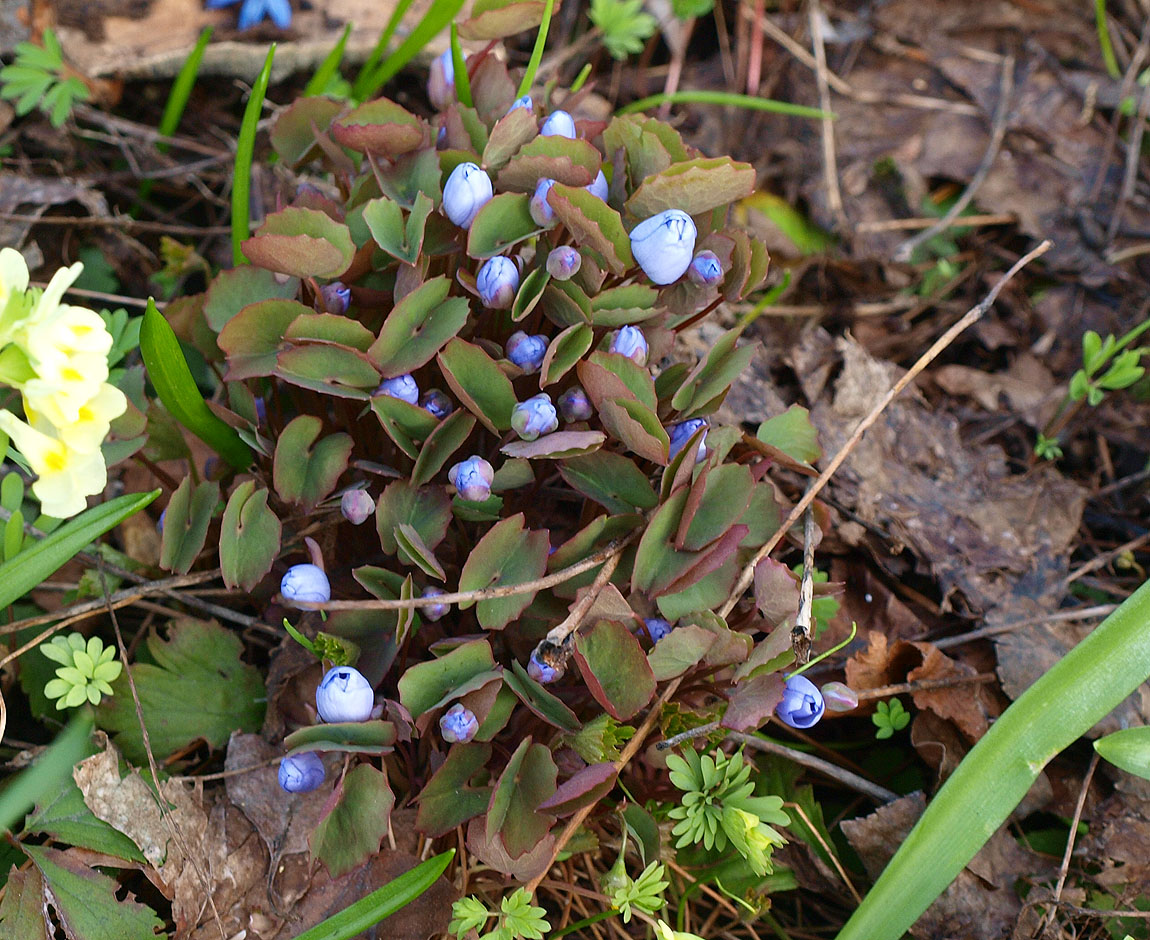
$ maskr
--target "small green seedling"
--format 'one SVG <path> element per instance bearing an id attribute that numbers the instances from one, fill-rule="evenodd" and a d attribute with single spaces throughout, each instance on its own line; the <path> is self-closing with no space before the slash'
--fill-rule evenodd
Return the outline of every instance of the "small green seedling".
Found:
<path id="1" fill-rule="evenodd" d="M 877 726 L 876 739 L 886 739 L 892 737 L 895 731 L 899 731 L 905 728 L 910 720 L 910 714 L 906 712 L 899 699 L 893 698 L 889 703 L 881 701 L 877 703 L 876 712 L 872 716 L 872 722 Z"/>
<path id="2" fill-rule="evenodd" d="M 16 113 L 23 116 L 37 107 L 47 115 L 53 127 L 60 128 L 70 114 L 75 103 L 89 100 L 90 92 L 86 84 L 64 63 L 62 49 L 52 29 L 44 29 L 42 46 L 29 42 L 17 43 L 14 63 L 0 70 L 0 98 L 14 100 Z"/>
<path id="3" fill-rule="evenodd" d="M 603 45 L 614 59 L 623 60 L 629 55 L 640 53 L 646 41 L 657 29 L 657 22 L 650 14 L 643 12 L 641 0 L 592 0 L 589 15 L 592 22 L 601 33 Z"/>
<path id="4" fill-rule="evenodd" d="M 112 696 L 113 691 L 109 683 L 115 680 L 122 672 L 122 664 L 115 659 L 116 651 L 114 647 L 105 647 L 97 636 L 87 640 L 77 631 L 65 636 L 57 636 L 50 642 L 41 645 L 40 650 L 46 657 L 60 664 L 56 671 L 56 677 L 47 683 L 44 692 L 49 699 L 56 699 L 57 710 L 76 707 L 87 701 L 97 706 L 104 695 Z"/>
<path id="5" fill-rule="evenodd" d="M 452 909 L 453 918 L 448 927 L 449 932 L 460 938 L 473 929 L 477 931 L 492 917 L 497 917 L 495 929 L 479 935 L 479 940 L 540 940 L 551 927 L 545 917 L 545 909 L 532 905 L 530 894 L 523 888 L 518 888 L 514 893 L 502 898 L 499 912 L 491 911 L 474 896 L 468 896 L 454 902 Z"/>

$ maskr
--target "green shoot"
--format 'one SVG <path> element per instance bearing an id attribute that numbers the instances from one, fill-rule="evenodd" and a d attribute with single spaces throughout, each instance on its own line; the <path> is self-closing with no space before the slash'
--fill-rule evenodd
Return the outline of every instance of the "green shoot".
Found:
<path id="1" fill-rule="evenodd" d="M 473 896 L 467 896 L 454 903 L 452 908 L 453 918 L 448 928 L 459 939 L 471 930 L 479 931 L 492 916 L 497 918 L 495 929 L 479 935 L 481 940 L 540 940 L 550 928 L 543 908 L 532 905 L 530 896 L 522 886 L 510 895 L 502 899 L 499 912 L 489 911 L 483 903 Z"/>
<path id="2" fill-rule="evenodd" d="M 691 90 L 665 94 L 658 94 L 634 101 L 619 109 L 616 113 L 622 115 L 645 110 L 666 103 L 711 104 L 726 105 L 814 119 L 835 118 L 834 114 L 815 108 L 775 100 L 717 91 Z"/>
<path id="3" fill-rule="evenodd" d="M 872 721 L 878 729 L 875 735 L 876 739 L 886 739 L 892 737 L 895 731 L 899 731 L 905 728 L 910 720 L 910 714 L 906 712 L 899 699 L 893 698 L 889 703 L 881 701 L 876 704 L 876 712 L 872 716 Z"/>
<path id="4" fill-rule="evenodd" d="M 589 15 L 592 23 L 601 33 L 604 47 L 614 59 L 623 60 L 629 55 L 641 52 L 646 41 L 655 33 L 658 24 L 654 17 L 642 11 L 642 0 L 591 0 Z"/>
<path id="5" fill-rule="evenodd" d="M 541 22 L 539 26 L 534 46 L 527 66 L 516 94 L 517 98 L 527 94 L 530 90 L 542 58 L 554 6 L 554 0 L 546 0 Z"/>
<path id="6" fill-rule="evenodd" d="M 343 58 L 344 51 L 352 29 L 352 24 L 348 22 L 340 38 L 309 80 L 303 92 L 303 97 L 321 95 L 328 91 L 334 79 L 338 79 L 338 70 Z"/>
<path id="7" fill-rule="evenodd" d="M 631 879 L 624 873 L 620 883 L 608 892 L 613 906 L 618 909 L 625 924 L 630 922 L 634 908 L 653 915 L 662 909 L 664 905 L 663 895 L 669 884 L 665 877 L 666 873 L 665 866 L 658 862 L 651 862 L 636 879 Z"/>
<path id="8" fill-rule="evenodd" d="M 379 65 L 388 46 L 406 12 L 412 4 L 414 0 L 399 0 L 392 13 L 374 48 L 362 66 L 352 86 L 352 98 L 357 101 L 363 101 L 371 95 L 367 90 L 370 77 Z"/>
<path id="9" fill-rule="evenodd" d="M 1106 21 L 1106 0 L 1094 0 L 1096 27 L 1100 49 L 1107 71 L 1112 79 L 1121 79 L 1122 73 L 1117 62 Z"/>
<path id="10" fill-rule="evenodd" d="M 274 43 L 270 46 L 263 66 L 255 82 L 243 115 L 236 153 L 231 200 L 231 232 L 234 264 L 239 265 L 248 263 L 242 251 L 242 244 L 250 235 L 250 177 L 254 151 L 256 133 L 265 97 L 276 47 Z"/>
<path id="11" fill-rule="evenodd" d="M 372 97 L 393 77 L 397 74 L 426 46 L 428 42 L 451 22 L 462 7 L 463 0 L 434 0 L 428 11 L 397 49 L 364 78 L 365 67 L 353 86 L 353 96 L 361 100 Z"/>
<path id="12" fill-rule="evenodd" d="M 454 80 L 457 98 L 460 103 L 467 107 L 473 107 L 473 102 L 470 87 L 470 80 L 466 66 L 466 62 L 459 39 L 457 25 L 453 22 L 450 29 L 450 35 Z"/>
<path id="13" fill-rule="evenodd" d="M 592 70 L 592 64 L 588 63 L 583 66 L 570 88 L 570 94 L 573 95 L 581 89 L 590 75 Z"/>
<path id="14" fill-rule="evenodd" d="M 14 63 L 0 70 L 0 98 L 13 100 L 16 113 L 23 116 L 38 107 L 48 117 L 53 127 L 61 128 L 77 101 L 87 101 L 91 95 L 87 85 L 64 63 L 62 49 L 52 29 L 45 29 L 43 33 L 43 47 L 27 41 L 17 44 Z"/>

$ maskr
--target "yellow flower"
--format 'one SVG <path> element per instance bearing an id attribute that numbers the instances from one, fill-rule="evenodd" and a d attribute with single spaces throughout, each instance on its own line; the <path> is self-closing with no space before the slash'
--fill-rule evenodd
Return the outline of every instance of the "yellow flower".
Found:
<path id="1" fill-rule="evenodd" d="M 27 407 L 41 415 L 57 428 L 63 428 L 79 422 L 81 409 L 98 395 L 108 376 L 107 358 L 104 354 L 86 353 L 65 359 L 36 364 L 37 377 L 24 382 L 20 387 Z"/>
<path id="2" fill-rule="evenodd" d="M 102 492 L 106 484 L 107 476 L 103 455 L 98 449 L 91 453 L 81 453 L 64 442 L 33 428 L 6 410 L 0 410 L 0 431 L 7 433 L 39 478 L 31 487 L 45 514 L 57 518 L 68 518 L 86 509 L 86 497 Z"/>
<path id="3" fill-rule="evenodd" d="M 7 335 L 14 325 L 24 318 L 30 305 L 26 296 L 29 279 L 29 272 L 23 256 L 13 248 L 2 248 L 0 252 L 0 346 L 7 342 Z"/>
<path id="4" fill-rule="evenodd" d="M 37 410 L 25 391 L 25 412 L 32 427 L 58 439 L 80 453 L 90 453 L 98 450 L 109 432 L 111 421 L 123 414 L 127 407 L 127 398 L 117 387 L 104 383 L 99 386 L 95 395 L 79 407 L 76 420 L 67 424 L 57 424 L 46 415 Z"/>
<path id="5" fill-rule="evenodd" d="M 703 940 L 703 938 L 691 933 L 677 931 L 673 930 L 670 926 L 660 919 L 655 926 L 655 932 L 660 940 Z"/>

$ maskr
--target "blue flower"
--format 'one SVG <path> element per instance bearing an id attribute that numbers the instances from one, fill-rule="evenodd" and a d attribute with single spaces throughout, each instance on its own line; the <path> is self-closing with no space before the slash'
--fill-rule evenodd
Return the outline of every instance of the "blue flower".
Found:
<path id="1" fill-rule="evenodd" d="M 285 601 L 293 602 L 326 603 L 331 597 L 330 583 L 324 571 L 315 564 L 299 564 L 293 566 L 286 572 L 281 581 L 280 592 Z"/>
<path id="2" fill-rule="evenodd" d="M 345 519 L 357 526 L 366 521 L 375 511 L 375 502 L 367 491 L 362 489 L 354 489 L 344 492 L 341 498 L 341 512 Z"/>
<path id="3" fill-rule="evenodd" d="M 451 400 L 442 390 L 433 388 L 424 393 L 419 400 L 419 405 L 441 421 L 453 412 L 454 406 Z"/>
<path id="4" fill-rule="evenodd" d="M 604 173 L 601 169 L 594 180 L 584 188 L 590 193 L 605 202 L 608 196 L 608 185 Z"/>
<path id="5" fill-rule="evenodd" d="M 722 280 L 723 274 L 721 262 L 715 253 L 709 250 L 702 250 L 695 255 L 688 269 L 688 277 L 694 285 L 707 287 L 716 285 Z"/>
<path id="6" fill-rule="evenodd" d="M 306 793 L 314 790 L 321 785 L 325 777 L 325 768 L 319 755 L 313 751 L 307 751 L 284 757 L 281 761 L 278 772 L 278 780 L 282 789 L 289 793 Z"/>
<path id="7" fill-rule="evenodd" d="M 561 394 L 558 400 L 558 408 L 565 421 L 570 422 L 589 420 L 593 413 L 593 408 L 584 390 L 579 386 L 573 386 Z"/>
<path id="8" fill-rule="evenodd" d="M 538 180 L 534 193 L 529 202 L 529 212 L 534 222 L 541 228 L 552 228 L 555 223 L 554 211 L 547 200 L 548 193 L 556 180 L 548 178 Z"/>
<path id="9" fill-rule="evenodd" d="M 678 280 L 687 270 L 692 260 L 697 232 L 696 226 L 690 216 L 680 210 L 670 209 L 644 220 L 631 231 L 630 238 L 633 256 L 644 272 L 655 284 L 666 285 Z"/>
<path id="10" fill-rule="evenodd" d="M 574 121 L 568 112 L 561 110 L 556 110 L 550 114 L 544 122 L 540 130 L 540 136 L 560 136 L 573 139 L 577 136 Z"/>
<path id="11" fill-rule="evenodd" d="M 374 692 L 367 680 L 358 670 L 349 666 L 338 666 L 328 670 L 316 691 L 316 703 L 320 718 L 326 722 L 358 722 L 368 720 L 374 708 Z"/>
<path id="12" fill-rule="evenodd" d="M 478 212 L 493 196 L 493 184 L 487 173 L 474 163 L 465 162 L 457 165 L 448 178 L 444 186 L 442 203 L 444 212 L 453 223 L 465 229 L 469 228 Z"/>
<path id="13" fill-rule="evenodd" d="M 709 427 L 706 419 L 698 418 L 672 425 L 668 427 L 669 439 L 669 460 L 674 458 L 696 432 L 702 427 Z M 706 431 L 700 439 L 695 461 L 697 463 L 706 458 L 706 449 L 705 445 Z"/>
<path id="14" fill-rule="evenodd" d="M 514 261 L 504 256 L 496 256 L 487 260 L 479 270 L 476 281 L 477 289 L 481 300 L 488 309 L 507 309 L 511 307 L 519 287 L 519 271 Z"/>
<path id="15" fill-rule="evenodd" d="M 634 326 L 625 326 L 611 334 L 608 352 L 619 354 L 631 359 L 640 366 L 646 365 L 649 350 L 645 336 L 639 328 Z"/>
<path id="16" fill-rule="evenodd" d="M 531 96 L 528 94 L 517 98 L 508 109 L 507 114 L 508 114 L 517 109 L 524 109 L 529 111 L 533 111 L 533 102 Z"/>
<path id="17" fill-rule="evenodd" d="M 473 739 L 479 728 L 479 723 L 475 715 L 462 704 L 456 703 L 440 717 L 439 723 L 441 734 L 446 743 L 466 743 Z"/>
<path id="18" fill-rule="evenodd" d="M 482 502 L 490 497 L 494 472 L 490 463 L 478 455 L 474 455 L 452 466 L 448 472 L 448 479 L 463 499 L 476 502 Z"/>
<path id="19" fill-rule="evenodd" d="M 509 360 L 526 374 L 531 374 L 539 371 L 546 354 L 548 345 L 547 337 L 543 335 L 530 335 L 521 330 L 513 333 L 506 343 L 506 353 Z"/>
<path id="20" fill-rule="evenodd" d="M 825 710 L 825 703 L 822 695 L 818 688 L 803 675 L 788 677 L 782 701 L 775 707 L 775 714 L 783 723 L 798 729 L 809 729 L 820 720 Z"/>
<path id="21" fill-rule="evenodd" d="M 434 107 L 438 110 L 445 109 L 455 95 L 454 72 L 454 62 L 451 49 L 448 49 L 433 61 L 429 70 L 428 87 L 428 97 Z"/>
<path id="22" fill-rule="evenodd" d="M 409 373 L 392 378 L 383 380 L 374 393 L 375 397 L 383 395 L 399 399 L 413 405 L 417 404 L 419 397 L 419 391 L 417 383 Z"/>
<path id="23" fill-rule="evenodd" d="M 561 677 L 562 671 L 544 662 L 538 658 L 537 654 L 532 652 L 527 669 L 528 675 L 533 679 L 541 684 L 549 684 Z"/>
<path id="24" fill-rule="evenodd" d="M 673 627 L 666 619 L 655 617 L 653 618 L 645 618 L 644 623 L 647 631 L 653 643 L 657 643 L 671 632 Z"/>
<path id="25" fill-rule="evenodd" d="M 568 280 L 581 269 L 581 255 L 576 249 L 570 246 L 559 246 L 549 253 L 546 263 L 546 269 L 551 276 L 558 280 Z"/>
<path id="26" fill-rule="evenodd" d="M 437 621 L 447 614 L 450 609 L 450 605 L 445 603 L 435 604 L 425 606 L 419 609 L 423 616 L 430 621 Z M 422 592 L 422 596 L 426 598 L 445 594 L 446 593 L 443 589 L 433 586 L 426 586 Z"/>
<path id="27" fill-rule="evenodd" d="M 238 29 L 243 30 L 252 27 L 268 16 L 281 29 L 286 29 L 291 25 L 292 11 L 289 0 L 242 0 L 238 21 Z M 206 0 L 205 9 L 218 9 L 233 5 L 241 0 Z"/>
<path id="28" fill-rule="evenodd" d="M 541 393 L 516 404 L 511 414 L 511 425 L 522 440 L 532 441 L 557 429 L 558 425 L 558 415 L 548 393 Z"/>

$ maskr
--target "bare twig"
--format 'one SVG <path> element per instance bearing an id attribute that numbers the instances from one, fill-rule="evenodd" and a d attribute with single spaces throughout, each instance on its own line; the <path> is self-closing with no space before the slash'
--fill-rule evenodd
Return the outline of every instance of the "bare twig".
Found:
<path id="1" fill-rule="evenodd" d="M 985 314 L 1007 283 L 1029 263 L 1049 250 L 1052 243 L 1046 240 L 1018 260 L 999 280 L 981 302 L 972 308 L 931 346 L 892 387 L 860 422 L 842 447 L 796 505 L 780 527 L 747 564 L 719 613 L 725 619 L 753 580 L 755 566 L 773 550 L 805 511 L 858 444 L 864 434 L 874 423 L 895 397 L 899 394 L 961 333 Z"/>
<path id="2" fill-rule="evenodd" d="M 1092 778 L 1099 762 L 1099 755 L 1096 751 L 1092 753 L 1090 762 L 1082 783 L 1073 818 L 1069 830 L 1066 847 L 1059 869 L 1059 873 L 1053 898 L 1053 905 L 1046 913 L 1035 935 L 1044 936 L 1046 924 L 1051 921 L 1060 902 L 1068 872 L 1079 825 Z"/>
<path id="3" fill-rule="evenodd" d="M 811 0 L 809 7 L 809 21 L 816 68 L 816 83 L 819 99 L 819 108 L 827 114 L 821 121 L 825 184 L 827 189 L 828 207 L 839 228 L 844 229 L 847 223 L 838 179 L 834 124 L 831 104 L 828 74 L 822 25 L 824 21 L 820 0 Z"/>
<path id="4" fill-rule="evenodd" d="M 815 527 L 813 505 L 807 507 L 805 515 L 803 564 L 799 595 L 799 604 L 794 626 L 792 630 L 792 645 L 798 665 L 804 665 L 809 661 L 812 644 L 813 588 Z"/>
<path id="5" fill-rule="evenodd" d="M 1007 55 L 1002 58 L 1002 71 L 999 90 L 999 98 L 992 123 L 991 139 L 980 163 L 973 176 L 958 198 L 942 218 L 933 225 L 902 243 L 894 252 L 895 260 L 908 262 L 916 248 L 951 226 L 970 203 L 988 175 L 996 159 L 1005 135 L 1013 92 L 1013 85 L 1015 61 L 1013 56 Z"/>
<path id="6" fill-rule="evenodd" d="M 855 690 L 859 702 L 870 700 L 886 698 L 897 695 L 964 685 L 990 683 L 998 680 L 995 673 L 980 673 L 972 675 L 964 675 L 895 684 L 864 690 Z"/>
<path id="7" fill-rule="evenodd" d="M 1150 114 L 1150 84 L 1142 89 L 1136 120 L 1133 125 L 1127 149 L 1126 162 L 1122 188 L 1112 213 L 1108 227 L 1108 241 L 1113 242 L 1117 235 L 1127 203 L 1133 195 L 1141 160 L 1142 150 L 1141 145 L 1148 114 Z"/>
<path id="8" fill-rule="evenodd" d="M 1025 627 L 1048 623 L 1084 620 L 1105 617 L 1117 609 L 1116 603 L 1072 610 L 1060 611 L 1037 617 L 1023 619 L 981 628 L 955 636 L 946 637 L 931 641 L 939 650 L 1010 632 Z"/>

